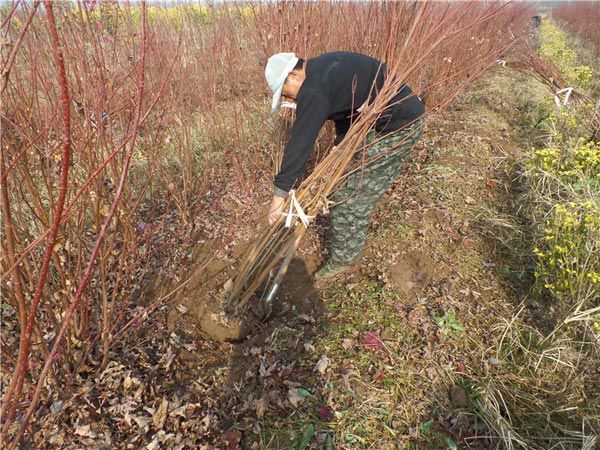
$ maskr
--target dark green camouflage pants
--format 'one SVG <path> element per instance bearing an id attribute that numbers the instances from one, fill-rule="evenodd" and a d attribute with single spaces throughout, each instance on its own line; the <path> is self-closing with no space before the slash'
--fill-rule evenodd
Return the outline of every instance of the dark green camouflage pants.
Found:
<path id="1" fill-rule="evenodd" d="M 416 142 L 421 138 L 423 130 L 420 119 L 412 125 L 380 140 L 369 147 L 370 143 L 380 138 L 375 131 L 370 131 L 365 140 L 367 151 L 365 158 L 366 164 L 364 168 L 351 173 L 341 188 L 332 195 L 331 200 L 338 203 L 331 211 L 331 219 L 333 234 L 332 238 L 330 262 L 334 264 L 350 264 L 360 255 L 366 240 L 369 218 L 373 207 L 393 182 L 403 163 L 408 156 Z M 363 151 L 358 151 L 350 167 L 356 166 L 360 167 L 363 156 Z"/>

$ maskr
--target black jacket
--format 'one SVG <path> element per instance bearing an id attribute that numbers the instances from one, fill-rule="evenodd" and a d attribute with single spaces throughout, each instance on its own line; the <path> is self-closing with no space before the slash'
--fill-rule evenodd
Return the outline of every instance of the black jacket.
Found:
<path id="1" fill-rule="evenodd" d="M 299 185 L 304 172 L 304 168 L 322 126 L 326 120 L 334 120 L 336 129 L 336 144 L 342 141 L 351 124 L 360 114 L 357 110 L 367 101 L 370 91 L 372 100 L 384 83 L 386 71 L 386 65 L 377 60 L 361 54 L 348 52 L 331 52 L 309 60 L 306 64 L 306 77 L 301 86 L 297 95 L 296 119 L 291 132 L 291 136 L 284 153 L 281 170 L 274 180 L 276 194 L 282 196 Z M 388 132 L 397 130 L 412 122 L 424 113 L 424 106 L 418 96 L 413 95 L 409 85 L 404 85 L 391 102 L 393 106 L 378 119 L 375 127 L 378 132 Z M 371 90 L 375 80 L 375 89 Z"/>

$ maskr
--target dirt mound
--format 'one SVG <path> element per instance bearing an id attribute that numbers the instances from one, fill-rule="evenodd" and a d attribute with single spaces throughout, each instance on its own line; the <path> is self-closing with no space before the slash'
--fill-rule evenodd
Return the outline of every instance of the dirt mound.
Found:
<path id="1" fill-rule="evenodd" d="M 313 300 L 308 288 L 312 282 L 310 276 L 315 270 L 320 258 L 307 256 L 303 259 L 295 258 L 291 263 L 285 278 L 274 300 L 269 305 L 261 301 L 266 285 L 258 289 L 255 295 L 241 311 L 237 311 L 235 315 L 227 312 L 224 304 L 225 290 L 235 275 L 235 264 L 249 247 L 250 242 L 243 242 L 228 250 L 226 257 L 213 258 L 218 245 L 214 243 L 202 243 L 195 251 L 196 268 L 187 282 L 175 295 L 166 319 L 167 331 L 172 332 L 178 330 L 192 336 L 209 338 L 222 342 L 236 342 L 242 340 L 264 319 L 274 313 L 278 314 L 290 308 L 299 311 L 309 308 Z"/>
<path id="2" fill-rule="evenodd" d="M 391 283 L 398 291 L 402 295 L 407 296 L 421 291 L 431 284 L 435 277 L 439 265 L 425 254 L 414 252 L 399 256 L 397 262 L 389 267 L 389 276 Z"/>
<path id="3" fill-rule="evenodd" d="M 194 258 L 197 263 L 193 273 L 183 287 L 176 293 L 174 298 L 171 302 L 172 307 L 167 315 L 166 324 L 169 332 L 177 330 L 183 331 L 190 335 L 207 337 L 221 342 L 230 341 L 237 341 L 244 338 L 252 327 L 260 319 L 262 311 L 256 308 L 243 315 L 236 316 L 226 313 L 224 304 L 226 287 L 235 274 L 234 262 L 248 249 L 249 242 L 242 242 L 231 249 L 225 254 L 218 254 L 218 245 L 213 242 L 200 244 L 194 252 Z"/>
<path id="4" fill-rule="evenodd" d="M 188 334 L 199 335 L 214 339 L 220 342 L 234 342 L 243 339 L 248 333 L 254 323 L 258 320 L 258 316 L 252 314 L 243 318 L 226 316 L 219 302 L 209 298 L 203 298 L 202 292 L 192 292 L 181 299 L 175 307 L 170 310 L 167 316 L 167 327 L 169 332 L 181 329 L 183 326 Z"/>

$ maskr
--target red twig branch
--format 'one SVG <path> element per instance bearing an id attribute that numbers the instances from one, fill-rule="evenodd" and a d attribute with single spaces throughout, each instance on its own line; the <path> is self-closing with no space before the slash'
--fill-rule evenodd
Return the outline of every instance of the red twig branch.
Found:
<path id="1" fill-rule="evenodd" d="M 2 21 L 0 28 L 4 28 L 16 10 L 20 2 L 20 0 L 15 0 L 17 1 L 13 1 L 13 3 L 11 7 L 11 9 L 6 16 Z"/>
<path id="2" fill-rule="evenodd" d="M 2 86 L 0 90 L 0 95 L 2 95 L 7 87 L 11 69 L 14 64 L 15 59 L 24 37 L 30 25 L 38 7 L 41 1 L 36 0 L 30 13 L 27 19 L 24 24 L 23 28 L 11 50 L 10 54 L 2 72 L 3 79 Z M 4 28 L 4 22 L 2 26 Z"/>
<path id="3" fill-rule="evenodd" d="M 132 154 L 134 150 L 137 133 L 140 127 L 144 89 L 144 85 L 146 29 L 146 4 L 142 1 L 142 21 L 141 52 L 138 77 L 138 97 L 133 130 L 133 136 L 123 162 L 122 172 L 118 187 L 108 213 L 96 240 L 92 253 L 89 258 L 85 271 L 81 279 L 77 290 L 66 313 L 49 355 L 46 360 L 39 376 L 33 396 L 28 408 L 21 422 L 20 428 L 9 449 L 12 450 L 16 449 L 22 437 L 37 406 L 45 379 L 57 354 L 62 341 L 65 335 L 71 318 L 78 306 L 91 278 L 94 268 L 94 264 L 104 238 L 112 220 L 117 207 L 122 197 L 124 189 Z M 52 3 L 47 0 L 45 4 Z"/>
<path id="4" fill-rule="evenodd" d="M 61 173 L 59 193 L 55 208 L 53 220 L 47 242 L 37 284 L 35 288 L 34 295 L 28 315 L 27 326 L 22 335 L 20 340 L 18 360 L 9 386 L 3 399 L 0 415 L 7 414 L 7 423 L 12 421 L 21 392 L 27 368 L 32 333 L 35 323 L 38 308 L 46 282 L 49 268 L 57 236 L 68 188 L 68 178 L 71 148 L 71 135 L 70 104 L 67 79 L 63 55 L 57 30 L 53 10 L 53 5 L 51 1 L 44 1 L 46 10 L 51 38 L 52 47 L 58 72 L 58 81 L 60 86 L 63 118 L 63 143 Z"/>
<path id="5" fill-rule="evenodd" d="M 67 220 L 75 210 L 74 207 L 81 196 L 88 191 L 89 186 L 115 157 L 119 153 L 123 150 L 135 135 L 132 133 L 115 149 L 109 155 L 88 178 L 74 196 L 62 215 L 61 222 Z M 162 83 L 158 93 L 152 101 L 140 121 L 140 126 L 145 122 L 148 116 L 156 104 L 167 88 L 170 75 L 177 60 L 177 55 L 173 60 L 172 64 Z M 20 264 L 48 235 L 49 229 L 39 236 L 24 249 L 16 260 L 14 265 L 9 268 L 7 272 L 12 271 L 16 265 Z M 0 277 L 0 282 L 4 282 L 8 275 L 3 273 Z"/>

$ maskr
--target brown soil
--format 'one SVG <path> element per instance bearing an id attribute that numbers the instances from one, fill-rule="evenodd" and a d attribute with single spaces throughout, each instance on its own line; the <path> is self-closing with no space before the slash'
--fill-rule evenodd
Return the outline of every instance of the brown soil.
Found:
<path id="1" fill-rule="evenodd" d="M 441 209 L 436 208 L 432 208 L 426 210 L 422 216 L 422 220 L 424 228 L 431 227 L 442 226 L 449 221 L 447 217 L 448 212 Z"/>
<path id="2" fill-rule="evenodd" d="M 403 297 L 415 294 L 427 287 L 433 281 L 436 270 L 436 263 L 426 255 L 420 253 L 412 252 L 399 257 L 398 261 L 389 268 L 389 274 L 391 283 Z"/>
<path id="3" fill-rule="evenodd" d="M 202 243 L 194 251 L 196 261 L 207 261 L 199 264 L 184 287 L 178 291 L 170 302 L 171 306 L 166 317 L 166 325 L 169 333 L 178 330 L 192 336 L 214 339 L 219 342 L 238 342 L 243 339 L 264 320 L 272 314 L 280 314 L 293 306 L 296 311 L 306 309 L 307 303 L 312 303 L 307 287 L 311 282 L 311 274 L 315 271 L 319 261 L 318 257 L 308 255 L 302 259 L 294 259 L 291 263 L 283 283 L 271 305 L 261 300 L 268 285 L 258 290 L 245 308 L 236 314 L 228 314 L 223 302 L 226 287 L 236 273 L 232 262 L 238 259 L 248 247 L 249 242 L 242 242 L 230 251 L 228 257 L 220 259 L 211 258 L 216 247 L 214 243 Z"/>
<path id="4" fill-rule="evenodd" d="M 199 262 L 196 268 L 183 288 L 177 291 L 170 303 L 171 307 L 166 318 L 167 329 L 169 333 L 182 329 L 188 334 L 207 337 L 221 342 L 238 340 L 244 337 L 256 318 L 250 315 L 243 320 L 233 317 L 229 317 L 225 314 L 222 303 L 224 295 L 224 286 L 231 277 L 234 270 L 228 255 L 222 258 L 213 257 L 216 245 L 212 242 L 200 244 L 193 252 L 195 255 L 194 260 Z M 237 246 L 232 253 L 236 256 L 240 256 L 249 244 L 245 242 Z"/>

